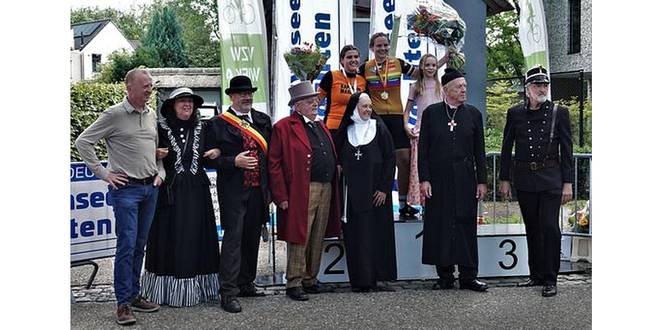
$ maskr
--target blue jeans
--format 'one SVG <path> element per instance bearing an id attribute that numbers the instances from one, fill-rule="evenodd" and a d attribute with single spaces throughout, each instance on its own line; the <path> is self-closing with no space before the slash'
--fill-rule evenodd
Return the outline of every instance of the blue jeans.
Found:
<path id="1" fill-rule="evenodd" d="M 110 188 L 110 192 L 115 218 L 117 242 L 114 269 L 114 287 L 118 305 L 128 304 L 138 295 L 140 287 L 139 281 L 142 267 L 145 247 L 156 206 L 159 188 L 149 184 L 144 185 L 129 183 L 117 189 Z"/>

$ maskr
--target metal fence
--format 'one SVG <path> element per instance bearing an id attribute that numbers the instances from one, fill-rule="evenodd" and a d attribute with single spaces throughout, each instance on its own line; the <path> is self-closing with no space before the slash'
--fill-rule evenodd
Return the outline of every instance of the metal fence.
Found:
<path id="1" fill-rule="evenodd" d="M 560 213 L 561 230 L 564 235 L 583 236 L 592 236 L 591 209 L 591 170 L 592 154 L 574 154 L 573 158 L 575 169 L 572 201 L 562 206 Z M 501 157 L 500 152 L 487 152 L 488 186 L 489 196 L 480 203 L 479 216 L 480 224 L 489 224 L 500 225 L 492 227 L 501 232 L 492 232 L 492 234 L 500 234 L 504 231 L 509 232 L 523 230 L 522 218 L 519 213 L 515 188 L 513 184 L 513 197 L 511 202 L 504 201 L 499 194 L 499 173 Z"/>

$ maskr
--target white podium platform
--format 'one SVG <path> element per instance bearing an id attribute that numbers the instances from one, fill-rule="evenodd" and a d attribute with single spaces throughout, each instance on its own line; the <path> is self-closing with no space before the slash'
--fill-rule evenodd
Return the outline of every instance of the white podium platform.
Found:
<path id="1" fill-rule="evenodd" d="M 527 276 L 529 272 L 527 261 L 527 244 L 523 225 L 495 224 L 497 225 L 478 225 L 478 232 L 479 272 L 477 277 Z M 403 222 L 395 221 L 395 236 L 398 280 L 436 279 L 437 275 L 434 266 L 421 264 L 423 233 L 422 235 L 423 221 L 407 221 Z M 318 278 L 321 282 L 328 283 L 348 282 L 348 276 L 345 250 L 342 239 L 326 239 L 324 243 L 320 270 Z M 570 257 L 571 237 L 562 237 L 562 258 Z"/>

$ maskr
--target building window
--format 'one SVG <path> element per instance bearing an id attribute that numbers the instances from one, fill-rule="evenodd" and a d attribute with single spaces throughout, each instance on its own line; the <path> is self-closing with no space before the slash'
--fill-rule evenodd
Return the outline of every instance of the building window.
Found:
<path id="1" fill-rule="evenodd" d="M 101 54 L 92 54 L 92 72 L 99 72 L 100 70 L 101 58 Z"/>
<path id="2" fill-rule="evenodd" d="M 569 0 L 569 37 L 568 54 L 580 53 L 581 39 L 581 0 Z"/>

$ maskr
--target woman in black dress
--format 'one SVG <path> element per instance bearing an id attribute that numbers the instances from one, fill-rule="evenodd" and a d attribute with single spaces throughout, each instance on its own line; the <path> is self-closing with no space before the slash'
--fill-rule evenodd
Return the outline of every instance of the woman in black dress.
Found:
<path id="1" fill-rule="evenodd" d="M 393 140 L 385 124 L 372 110 L 370 97 L 365 91 L 351 95 L 337 132 L 336 147 L 347 187 L 347 197 L 346 209 L 347 220 L 343 225 L 344 240 L 346 248 L 349 277 L 353 291 L 364 292 L 375 290 L 394 291 L 389 286 L 377 286 L 377 281 L 386 281 L 395 280 L 397 276 L 391 191 L 395 168 L 395 157 Z"/>
<path id="2" fill-rule="evenodd" d="M 158 124 L 159 146 L 168 150 L 163 162 L 167 175 L 160 189 L 156 211 L 147 242 L 145 270 L 142 276 L 142 295 L 153 302 L 177 307 L 190 306 L 217 299 L 219 286 L 218 278 L 219 248 L 214 212 L 209 188 L 210 182 L 203 167 L 210 160 L 218 157 L 221 151 L 205 143 L 205 123 L 201 121 L 198 109 L 203 103 L 203 99 L 188 88 L 178 88 L 171 93 L 169 97 L 162 105 Z"/>

